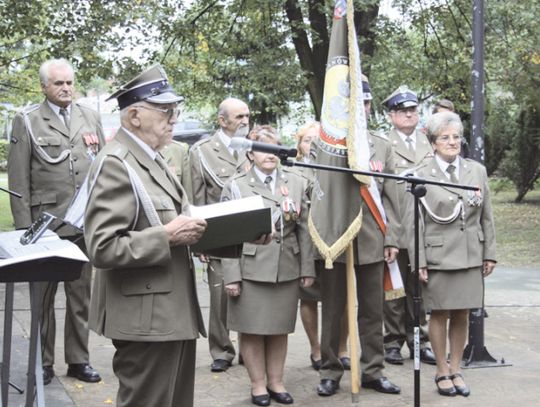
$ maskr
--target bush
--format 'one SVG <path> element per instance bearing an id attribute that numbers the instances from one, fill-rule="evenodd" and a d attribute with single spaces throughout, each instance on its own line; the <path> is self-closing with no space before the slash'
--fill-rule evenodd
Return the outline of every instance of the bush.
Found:
<path id="1" fill-rule="evenodd" d="M 7 162 L 9 143 L 6 141 L 8 140 L 0 139 L 0 171 L 5 171 L 7 168 Z"/>

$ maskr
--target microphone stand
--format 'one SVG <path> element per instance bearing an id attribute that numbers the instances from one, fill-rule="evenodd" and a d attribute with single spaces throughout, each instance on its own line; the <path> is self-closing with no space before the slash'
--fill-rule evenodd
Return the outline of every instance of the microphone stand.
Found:
<path id="1" fill-rule="evenodd" d="M 363 175 L 404 181 L 410 184 L 410 191 L 414 197 L 414 237 L 415 241 L 414 250 L 415 259 L 414 264 L 414 295 L 413 299 L 414 309 L 414 407 L 420 407 L 420 303 L 421 305 L 419 273 L 419 199 L 427 194 L 425 184 L 450 187 L 464 190 L 479 191 L 478 187 L 429 180 L 411 175 L 403 176 L 385 173 L 366 171 L 340 167 L 300 162 L 289 160 L 288 153 L 285 151 L 279 155 L 282 165 L 291 167 L 294 166 L 329 171 Z"/>

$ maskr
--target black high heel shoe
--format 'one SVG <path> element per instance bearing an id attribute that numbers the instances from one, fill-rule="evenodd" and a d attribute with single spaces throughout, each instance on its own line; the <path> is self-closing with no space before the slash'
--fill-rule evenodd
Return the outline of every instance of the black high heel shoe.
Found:
<path id="1" fill-rule="evenodd" d="M 453 397 L 457 395 L 457 392 L 455 387 L 453 386 L 449 388 L 441 388 L 438 383 L 444 380 L 448 380 L 452 382 L 453 384 L 452 378 L 451 376 L 445 375 L 446 376 L 441 376 L 439 377 L 435 376 L 435 383 L 437 387 L 438 391 L 440 395 Z"/>
<path id="2" fill-rule="evenodd" d="M 310 355 L 310 359 L 312 368 L 317 371 L 319 371 L 321 367 L 322 363 L 322 359 L 316 360 L 313 357 L 313 355 Z"/>
<path id="3" fill-rule="evenodd" d="M 267 387 L 267 390 L 271 399 L 273 399 L 277 402 L 281 404 L 292 404 L 295 402 L 289 392 L 275 392 L 271 390 L 271 389 Z"/>
<path id="4" fill-rule="evenodd" d="M 457 394 L 462 396 L 467 397 L 470 395 L 470 389 L 467 385 L 461 386 L 454 385 Z M 463 375 L 462 374 L 458 372 L 450 376 L 452 383 L 455 378 L 460 378 L 464 381 Z"/>
<path id="5" fill-rule="evenodd" d="M 251 400 L 252 404 L 260 406 L 269 406 L 270 404 L 270 396 L 269 394 L 265 394 L 254 396 L 256 395 L 251 394 Z"/>

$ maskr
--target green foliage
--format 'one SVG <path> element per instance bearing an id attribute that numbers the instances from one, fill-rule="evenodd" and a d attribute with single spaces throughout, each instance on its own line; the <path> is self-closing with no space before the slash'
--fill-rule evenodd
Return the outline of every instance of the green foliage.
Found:
<path id="1" fill-rule="evenodd" d="M 7 169 L 7 160 L 9 143 L 4 139 L 0 139 L 0 171 L 3 171 Z"/>

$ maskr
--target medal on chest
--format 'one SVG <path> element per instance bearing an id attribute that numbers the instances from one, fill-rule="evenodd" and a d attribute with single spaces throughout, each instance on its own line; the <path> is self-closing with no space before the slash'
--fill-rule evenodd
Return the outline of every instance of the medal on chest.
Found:
<path id="1" fill-rule="evenodd" d="M 467 202 L 469 206 L 474 207 L 478 207 L 482 205 L 483 199 L 482 193 L 481 189 L 474 191 L 468 190 L 467 193 Z"/>
<path id="2" fill-rule="evenodd" d="M 82 136 L 84 142 L 87 148 L 87 154 L 91 161 L 92 160 L 93 160 L 97 154 L 99 150 L 99 140 L 96 134 L 92 133 L 84 133 Z"/>
<path id="3" fill-rule="evenodd" d="M 295 221 L 299 218 L 300 212 L 300 208 L 289 196 L 289 192 L 287 186 L 281 186 L 280 188 L 281 194 L 283 197 L 281 204 L 281 210 L 284 218 L 286 222 L 291 221 Z"/>

